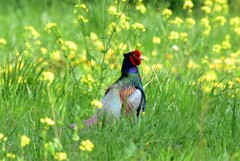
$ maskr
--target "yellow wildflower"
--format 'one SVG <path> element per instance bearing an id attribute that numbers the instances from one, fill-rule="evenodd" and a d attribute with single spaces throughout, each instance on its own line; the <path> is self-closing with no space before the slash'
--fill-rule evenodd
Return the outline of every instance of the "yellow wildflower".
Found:
<path id="1" fill-rule="evenodd" d="M 175 19 L 169 22 L 176 25 L 179 27 L 180 27 L 183 22 L 183 20 L 179 17 L 175 17 Z"/>
<path id="2" fill-rule="evenodd" d="M 16 155 L 12 153 L 8 153 L 7 152 L 6 157 L 12 159 L 16 158 Z"/>
<path id="3" fill-rule="evenodd" d="M 63 152 L 57 152 L 56 154 L 55 152 L 54 159 L 60 161 L 67 160 L 67 154 Z"/>
<path id="4" fill-rule="evenodd" d="M 173 14 L 172 10 L 166 8 L 166 10 L 165 8 L 162 12 L 162 14 L 164 18 L 168 18 Z"/>
<path id="5" fill-rule="evenodd" d="M 114 6 L 110 6 L 108 9 L 108 13 L 114 15 L 118 15 L 117 10 L 118 9 Z"/>
<path id="6" fill-rule="evenodd" d="M 4 38 L 0 38 L 0 47 L 2 45 L 6 45 L 6 40 Z"/>
<path id="7" fill-rule="evenodd" d="M 204 13 L 209 14 L 211 13 L 211 8 L 208 6 L 202 6 L 201 9 Z"/>
<path id="8" fill-rule="evenodd" d="M 157 53 L 155 49 L 153 52 L 152 50 L 151 56 L 155 57 L 156 55 L 157 57 Z"/>
<path id="9" fill-rule="evenodd" d="M 181 32 L 179 35 L 181 40 L 185 41 L 185 43 L 188 39 L 188 33 L 185 32 Z"/>
<path id="10" fill-rule="evenodd" d="M 45 55 L 47 53 L 47 49 L 43 47 L 41 47 L 40 50 L 43 55 Z"/>
<path id="11" fill-rule="evenodd" d="M 209 84 L 206 84 L 206 83 L 202 85 L 202 89 L 204 93 L 209 94 L 210 93 L 212 89 Z"/>
<path id="12" fill-rule="evenodd" d="M 47 23 L 49 24 L 45 25 L 45 29 L 49 34 L 52 30 L 52 29 L 57 27 L 57 24 L 55 23 Z"/>
<path id="13" fill-rule="evenodd" d="M 64 41 L 64 45 L 67 47 L 68 47 L 69 50 L 77 51 L 78 47 L 77 46 L 74 42 L 70 41 Z"/>
<path id="14" fill-rule="evenodd" d="M 45 70 L 42 74 L 42 76 L 41 80 L 45 80 L 50 82 L 51 84 L 53 82 L 54 78 L 54 73 L 50 72 L 45 72 Z"/>
<path id="15" fill-rule="evenodd" d="M 205 27 L 208 27 L 209 25 L 209 18 L 207 17 L 205 17 L 201 19 L 201 25 Z"/>
<path id="16" fill-rule="evenodd" d="M 209 36 L 209 35 L 211 31 L 211 26 L 205 26 L 207 27 L 203 30 L 202 34 L 204 34 L 202 35 L 206 37 Z"/>
<path id="17" fill-rule="evenodd" d="M 61 54 L 59 50 L 55 51 L 53 51 L 50 55 L 50 56 L 53 60 L 57 61 L 61 60 Z"/>
<path id="18" fill-rule="evenodd" d="M 229 25 L 235 26 L 235 27 L 240 25 L 240 17 L 233 17 L 235 18 L 230 18 L 229 23 L 231 24 Z"/>
<path id="19" fill-rule="evenodd" d="M 203 1 L 204 5 L 205 5 L 209 7 L 212 7 L 213 5 L 213 1 L 211 0 L 205 0 Z"/>
<path id="20" fill-rule="evenodd" d="M 238 35 L 240 35 L 240 27 L 236 27 L 234 30 L 234 32 Z"/>
<path id="21" fill-rule="evenodd" d="M 160 44 L 161 42 L 161 41 L 160 37 L 153 37 L 152 42 L 155 44 Z"/>
<path id="22" fill-rule="evenodd" d="M 193 18 L 187 18 L 186 21 L 187 27 L 190 28 L 197 23 L 195 21 Z"/>
<path id="23" fill-rule="evenodd" d="M 215 44 L 213 47 L 213 52 L 216 53 L 220 53 L 222 48 L 222 46 L 218 44 Z"/>
<path id="24" fill-rule="evenodd" d="M 231 44 L 229 40 L 224 40 L 222 43 L 222 48 L 225 49 L 231 49 Z"/>
<path id="25" fill-rule="evenodd" d="M 30 143 L 30 138 L 25 135 L 21 136 L 21 139 L 20 146 L 23 148 Z"/>
<path id="26" fill-rule="evenodd" d="M 91 152 L 93 150 L 94 146 L 94 145 L 91 141 L 87 139 L 87 140 L 82 141 L 79 147 L 80 150 L 83 151 L 87 151 Z"/>
<path id="27" fill-rule="evenodd" d="M 34 38 L 38 38 L 40 35 L 33 26 L 26 26 L 24 29 L 31 32 L 31 33 L 33 37 Z"/>
<path id="28" fill-rule="evenodd" d="M 3 135 L 5 134 L 0 133 L 0 141 L 4 141 L 3 142 L 7 141 L 7 137 L 5 136 Z"/>
<path id="29" fill-rule="evenodd" d="M 192 60 L 190 60 L 187 65 L 188 68 L 191 69 L 195 69 L 201 67 L 199 65 Z"/>
<path id="30" fill-rule="evenodd" d="M 143 14 L 147 12 L 147 10 L 145 6 L 143 6 L 145 5 L 141 3 L 136 6 L 136 10 L 137 10 L 141 13 Z"/>
<path id="31" fill-rule="evenodd" d="M 78 7 L 84 9 L 85 9 L 86 12 L 88 12 L 88 10 L 87 6 L 83 3 L 81 4 L 79 4 Z"/>
<path id="32" fill-rule="evenodd" d="M 190 11 L 191 12 L 194 5 L 192 1 L 190 0 L 185 0 L 183 7 L 184 10 L 186 10 L 186 9 Z"/>
<path id="33" fill-rule="evenodd" d="M 134 29 L 138 29 L 142 31 L 143 32 L 147 31 L 146 30 L 143 24 L 142 24 L 138 22 L 134 22 L 136 23 L 132 24 L 132 28 Z"/>
<path id="34" fill-rule="evenodd" d="M 48 126 L 52 126 L 56 123 L 51 119 L 49 118 L 42 118 L 40 119 L 41 123 L 42 123 Z"/>
<path id="35" fill-rule="evenodd" d="M 200 77 L 198 81 L 202 82 L 205 81 L 213 81 L 217 80 L 217 75 L 215 71 L 213 70 L 208 71 L 207 73 Z"/>
<path id="36" fill-rule="evenodd" d="M 80 15 L 77 17 L 77 21 L 80 22 L 88 23 L 88 18 L 87 20 L 84 16 Z"/>
<path id="37" fill-rule="evenodd" d="M 235 81 L 238 83 L 240 83 L 240 78 L 236 78 Z"/>
<path id="38" fill-rule="evenodd" d="M 103 106 L 102 102 L 97 100 L 93 100 L 91 103 L 91 104 L 99 109 L 101 109 Z"/>
<path id="39" fill-rule="evenodd" d="M 96 34 L 97 33 L 91 32 L 90 35 L 91 40 L 94 41 L 98 40 L 98 38 Z"/>
<path id="40" fill-rule="evenodd" d="M 172 40 L 176 40 L 179 39 L 179 33 L 175 31 L 174 31 L 170 32 L 170 33 L 168 37 L 168 39 Z"/>
<path id="41" fill-rule="evenodd" d="M 219 23 L 220 23 L 221 26 L 223 26 L 227 21 L 225 17 L 223 16 L 218 16 L 213 20 L 215 21 Z"/>

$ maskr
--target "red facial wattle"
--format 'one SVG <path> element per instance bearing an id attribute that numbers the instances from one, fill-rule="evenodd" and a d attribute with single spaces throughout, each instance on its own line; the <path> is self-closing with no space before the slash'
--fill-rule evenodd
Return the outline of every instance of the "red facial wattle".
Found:
<path id="1" fill-rule="evenodd" d="M 130 60 L 133 65 L 136 66 L 141 64 L 141 52 L 138 50 L 136 50 L 132 52 L 130 56 Z"/>

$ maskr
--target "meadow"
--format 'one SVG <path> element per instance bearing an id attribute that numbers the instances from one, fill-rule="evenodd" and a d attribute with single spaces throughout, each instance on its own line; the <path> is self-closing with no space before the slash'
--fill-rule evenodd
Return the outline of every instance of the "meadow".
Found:
<path id="1" fill-rule="evenodd" d="M 198 9 L 191 0 L 181 1 L 178 8 L 170 9 L 168 1 L 149 1 L 145 3 L 139 0 L 129 2 L 125 0 L 105 1 L 81 1 L 59 0 L 27 1 L 1 0 L 0 5 L 0 141 L 0 160 L 90 160 L 161 160 L 165 161 L 220 160 L 240 160 L 240 93 L 240 16 L 232 12 L 227 0 L 202 0 Z M 90 129 L 83 128 L 82 121 L 92 115 L 96 109 L 94 102 L 101 99 L 106 89 L 119 77 L 124 53 L 134 50 L 138 49 L 143 53 L 144 61 L 139 67 L 147 99 L 147 105 L 146 112 L 142 113 L 138 121 L 130 121 L 123 117 L 109 125 L 101 122 L 96 126 Z M 75 122 L 77 126 L 74 130 L 68 126 Z"/>

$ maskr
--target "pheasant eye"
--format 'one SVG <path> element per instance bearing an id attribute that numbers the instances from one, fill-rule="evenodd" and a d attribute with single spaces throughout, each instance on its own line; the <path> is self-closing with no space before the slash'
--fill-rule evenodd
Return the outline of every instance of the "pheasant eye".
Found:
<path id="1" fill-rule="evenodd" d="M 135 57 L 135 54 L 132 55 Z"/>

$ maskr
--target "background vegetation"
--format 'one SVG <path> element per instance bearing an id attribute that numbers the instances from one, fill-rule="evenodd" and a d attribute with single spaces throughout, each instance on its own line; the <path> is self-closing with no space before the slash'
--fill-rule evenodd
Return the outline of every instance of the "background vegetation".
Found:
<path id="1" fill-rule="evenodd" d="M 240 119 L 240 97 L 239 93 L 240 75 L 240 48 L 239 44 L 240 30 L 239 4 L 237 0 L 233 1 L 221 0 L 183 1 L 173 4 L 177 1 L 119 1 L 60 1 L 54 0 L 30 1 L 0 0 L 0 7 L 0 141 L 0 160 L 190 160 L 240 160 L 240 127 L 238 123 Z M 147 111 L 143 113 L 138 122 L 133 122 L 123 118 L 108 126 L 100 122 L 98 126 L 91 129 L 83 129 L 81 121 L 95 113 L 94 100 L 100 100 L 108 86 L 119 77 L 123 53 L 128 52 L 135 49 L 141 50 L 145 58 L 144 62 L 139 66 L 147 98 Z M 77 122 L 77 128 L 73 130 L 68 125 Z"/>

